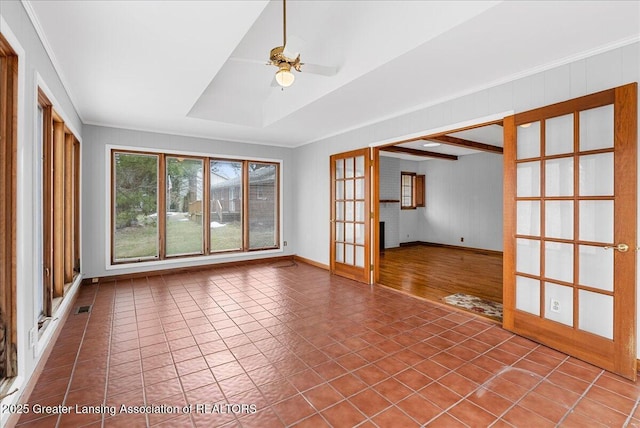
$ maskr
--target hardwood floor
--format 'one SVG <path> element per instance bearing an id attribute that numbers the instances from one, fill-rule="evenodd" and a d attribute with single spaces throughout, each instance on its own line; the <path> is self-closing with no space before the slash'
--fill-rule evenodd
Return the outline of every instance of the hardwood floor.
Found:
<path id="1" fill-rule="evenodd" d="M 441 301 L 446 296 L 457 293 L 463 293 L 502 303 L 502 268 L 503 264 L 502 255 L 488 252 L 424 245 L 414 245 L 384 250 L 380 258 L 380 284 L 418 296 L 432 300 Z"/>

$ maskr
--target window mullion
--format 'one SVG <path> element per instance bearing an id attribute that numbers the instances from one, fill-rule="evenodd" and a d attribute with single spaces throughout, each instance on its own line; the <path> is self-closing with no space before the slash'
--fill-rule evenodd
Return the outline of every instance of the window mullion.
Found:
<path id="1" fill-rule="evenodd" d="M 166 177 L 166 155 L 162 154 L 158 154 L 158 189 L 157 203 L 158 241 L 159 246 L 158 249 L 159 254 L 158 255 L 160 260 L 164 260 L 166 256 L 166 191 L 167 184 Z"/>
<path id="2" fill-rule="evenodd" d="M 202 172 L 203 179 L 202 183 L 203 189 L 203 211 L 202 215 L 204 226 L 204 233 L 203 237 L 204 241 L 203 250 L 204 255 L 210 254 L 211 248 L 211 220 L 210 216 L 211 208 L 211 185 L 210 181 L 211 171 L 211 158 L 203 158 L 203 174 Z"/>
<path id="3" fill-rule="evenodd" d="M 241 215 L 243 235 L 243 246 L 242 251 L 244 252 L 248 251 L 250 246 L 249 243 L 249 197 L 250 199 L 249 190 L 249 161 L 246 160 L 242 162 L 242 186 L 241 190 L 242 204 L 242 211 Z"/>

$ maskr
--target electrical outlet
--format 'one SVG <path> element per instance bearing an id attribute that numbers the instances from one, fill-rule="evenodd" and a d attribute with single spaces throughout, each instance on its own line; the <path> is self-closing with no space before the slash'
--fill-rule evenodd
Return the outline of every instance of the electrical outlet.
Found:
<path id="1" fill-rule="evenodd" d="M 287 241 L 283 241 L 283 246 L 287 247 L 285 246 L 287 246 Z"/>
<path id="2" fill-rule="evenodd" d="M 37 327 L 33 327 L 33 328 L 29 330 L 29 344 L 31 348 L 35 347 L 37 345 L 38 339 L 38 331 Z"/>
<path id="3" fill-rule="evenodd" d="M 464 237 L 461 237 L 460 240 L 460 242 L 464 242 Z"/>
<path id="4" fill-rule="evenodd" d="M 561 309 L 559 300 L 552 298 L 550 300 L 550 311 L 553 312 L 559 313 Z"/>
<path id="5" fill-rule="evenodd" d="M 99 282 L 99 278 L 95 277 L 96 278 L 92 278 L 91 282 L 94 283 L 94 284 Z"/>

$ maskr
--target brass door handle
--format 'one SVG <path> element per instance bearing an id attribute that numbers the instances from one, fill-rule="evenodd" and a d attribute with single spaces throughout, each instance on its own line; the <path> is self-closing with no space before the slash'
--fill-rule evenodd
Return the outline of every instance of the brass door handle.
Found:
<path id="1" fill-rule="evenodd" d="M 612 249 L 622 252 L 626 252 L 629 250 L 629 246 L 626 244 L 622 243 L 615 246 L 605 246 L 603 247 L 605 250 Z"/>

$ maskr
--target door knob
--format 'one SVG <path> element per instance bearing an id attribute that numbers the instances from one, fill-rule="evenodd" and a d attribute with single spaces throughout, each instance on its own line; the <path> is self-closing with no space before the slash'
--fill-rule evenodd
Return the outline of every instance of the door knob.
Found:
<path id="1" fill-rule="evenodd" d="M 629 246 L 626 244 L 622 243 L 612 247 L 610 246 L 604 246 L 604 248 L 605 250 L 612 249 L 622 252 L 626 252 L 629 250 Z"/>

